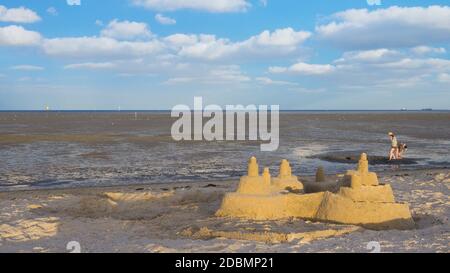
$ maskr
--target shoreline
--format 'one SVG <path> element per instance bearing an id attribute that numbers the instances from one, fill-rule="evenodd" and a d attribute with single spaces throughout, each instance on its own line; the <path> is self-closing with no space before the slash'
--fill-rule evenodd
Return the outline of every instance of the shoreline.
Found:
<path id="1" fill-rule="evenodd" d="M 11 189 L 3 189 L 0 185 L 0 198 L 3 193 L 26 192 L 33 192 L 50 191 L 48 192 L 87 190 L 94 190 L 98 191 L 110 189 L 116 189 L 116 190 L 132 188 L 142 188 L 161 187 L 165 188 L 170 187 L 174 188 L 205 184 L 205 185 L 213 183 L 215 184 L 238 183 L 240 177 L 238 177 L 233 179 L 233 178 L 217 180 L 212 179 L 191 181 L 172 181 L 162 182 L 140 183 L 135 183 L 119 185 L 89 186 L 84 185 L 80 186 L 57 187 L 53 188 L 48 187 L 36 188 L 13 188 L 16 186 L 11 186 Z M 378 173 L 380 177 L 392 175 L 401 175 L 405 173 L 419 173 L 428 171 L 437 172 L 444 172 L 449 171 L 450 167 L 442 167 L 430 168 L 430 166 L 423 166 L 422 169 L 419 165 L 417 169 L 403 170 L 387 170 Z M 301 179 L 305 179 L 308 181 L 312 181 L 315 177 L 312 175 L 307 175 L 303 176 L 297 176 Z M 339 172 L 331 172 L 326 174 L 329 176 L 337 176 L 343 174 Z"/>

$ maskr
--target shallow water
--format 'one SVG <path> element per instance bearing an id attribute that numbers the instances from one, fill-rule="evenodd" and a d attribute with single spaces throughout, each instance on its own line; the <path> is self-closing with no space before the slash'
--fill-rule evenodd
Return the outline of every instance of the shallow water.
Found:
<path id="1" fill-rule="evenodd" d="M 168 112 L 138 112 L 136 117 L 134 112 L 0 112 L 0 190 L 24 188 L 45 188 L 133 184 L 175 181 L 219 180 L 234 179 L 245 173 L 247 157 L 256 155 L 261 166 L 270 166 L 273 175 L 277 174 L 279 161 L 284 158 L 290 160 L 295 174 L 300 176 L 313 174 L 319 165 L 323 165 L 328 173 L 338 173 L 354 167 L 354 164 L 334 163 L 320 160 L 314 156 L 325 153 L 338 154 L 365 151 L 370 155 L 386 156 L 390 145 L 386 132 L 391 131 L 397 132 L 399 141 L 407 143 L 409 147 L 406 157 L 417 160 L 417 164 L 379 164 L 371 167 L 376 171 L 396 169 L 450 168 L 450 112 L 283 112 L 280 116 L 280 148 L 275 152 L 260 152 L 260 143 L 247 141 L 219 142 L 174 142 L 169 134 L 173 121 Z"/>

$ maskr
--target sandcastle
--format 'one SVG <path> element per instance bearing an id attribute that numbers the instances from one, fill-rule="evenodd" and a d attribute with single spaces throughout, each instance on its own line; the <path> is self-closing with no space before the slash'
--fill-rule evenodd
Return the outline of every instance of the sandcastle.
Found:
<path id="1" fill-rule="evenodd" d="M 376 229 L 407 229 L 415 227 L 408 204 L 396 203 L 392 188 L 388 185 L 379 184 L 376 173 L 370 172 L 366 153 L 362 154 L 358 164 L 357 170 L 348 171 L 345 176 L 342 185 L 336 193 L 325 191 L 303 194 L 303 184 L 293 175 L 288 160 L 283 160 L 280 166 L 280 173 L 278 177 L 271 178 L 268 167 L 264 169 L 262 176 L 259 175 L 259 169 L 256 158 L 252 157 L 249 162 L 248 175 L 241 178 L 237 192 L 225 194 L 221 207 L 215 214 L 221 217 L 235 217 L 259 220 L 271 220 L 287 218 L 296 218 L 337 223 L 358 225 Z M 323 178 L 323 170 L 319 170 L 319 179 Z"/>

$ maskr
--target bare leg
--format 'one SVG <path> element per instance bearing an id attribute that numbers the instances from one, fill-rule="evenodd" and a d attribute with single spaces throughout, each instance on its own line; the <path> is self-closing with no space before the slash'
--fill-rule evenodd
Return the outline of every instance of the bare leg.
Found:
<path id="1" fill-rule="evenodd" d="M 391 148 L 389 155 L 389 160 L 391 160 L 396 159 L 395 154 L 395 148 Z"/>

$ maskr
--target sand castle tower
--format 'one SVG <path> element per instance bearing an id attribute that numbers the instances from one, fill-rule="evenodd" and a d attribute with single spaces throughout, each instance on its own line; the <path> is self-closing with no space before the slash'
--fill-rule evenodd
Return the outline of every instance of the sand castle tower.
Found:
<path id="1" fill-rule="evenodd" d="M 263 174 L 263 178 L 264 184 L 265 186 L 270 187 L 271 185 L 271 176 L 269 168 L 264 168 Z"/>
<path id="2" fill-rule="evenodd" d="M 246 176 L 241 177 L 239 186 L 237 192 L 241 194 L 268 194 L 271 192 L 270 177 L 269 169 L 265 169 L 263 176 L 259 176 L 259 166 L 255 157 L 251 157 L 248 163 L 248 170 Z"/>
<path id="3" fill-rule="evenodd" d="M 362 154 L 356 170 L 347 172 L 346 176 L 350 181 L 350 187 L 341 187 L 336 194 L 326 193 L 315 218 L 319 220 L 341 223 L 360 225 L 378 229 L 392 228 L 405 229 L 414 227 L 414 223 L 408 205 L 403 203 L 396 203 L 393 191 L 390 185 L 379 183 L 376 173 L 369 172 L 367 154 Z"/>
<path id="4" fill-rule="evenodd" d="M 369 165 L 367 157 L 367 154 L 363 153 L 360 158 L 359 162 L 358 163 L 358 167 L 356 171 L 352 170 L 353 171 L 348 171 L 346 175 L 349 178 L 350 182 L 352 188 L 357 188 L 364 185 L 365 186 L 375 186 L 379 185 L 378 180 L 376 173 L 370 172 L 369 171 Z"/>
<path id="5" fill-rule="evenodd" d="M 325 173 L 324 168 L 323 166 L 319 166 L 316 172 L 315 181 L 315 182 L 322 183 L 320 182 L 325 182 Z"/>
<path id="6" fill-rule="evenodd" d="M 285 159 L 284 158 L 281 162 L 278 177 L 273 178 L 272 181 L 272 185 L 274 189 L 279 191 L 288 190 L 303 191 L 304 188 L 302 183 L 298 180 L 297 176 L 292 175 L 292 170 L 289 162 Z"/>

